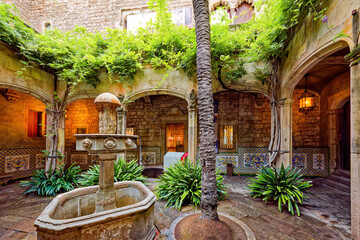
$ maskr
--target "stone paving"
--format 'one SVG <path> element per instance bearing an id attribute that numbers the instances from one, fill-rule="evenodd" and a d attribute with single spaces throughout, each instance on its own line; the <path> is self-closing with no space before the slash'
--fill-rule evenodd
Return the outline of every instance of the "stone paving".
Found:
<path id="1" fill-rule="evenodd" d="M 287 239 L 297 239 L 301 240 L 312 239 L 350 239 L 350 194 L 325 186 L 319 186 L 314 179 L 314 187 L 310 190 L 314 195 L 310 195 L 301 208 L 302 217 L 292 216 L 286 212 L 279 213 L 276 204 L 265 204 L 260 200 L 250 198 L 246 186 L 249 177 L 225 177 L 225 181 L 229 188 L 229 196 L 227 200 L 219 203 L 219 211 L 230 215 L 246 223 L 252 230 L 258 240 L 269 239 L 274 239 L 278 240 Z M 36 234 L 33 223 L 37 217 L 52 199 L 50 198 L 27 196 L 22 195 L 22 190 L 18 185 L 18 181 L 4 186 L 0 186 L 0 240 L 9 239 L 13 240 L 22 239 L 36 239 Z M 155 223 L 157 227 L 161 232 L 160 239 L 166 239 L 167 231 L 173 221 L 184 213 L 195 210 L 190 207 L 184 207 L 181 212 L 170 208 L 164 208 L 165 202 L 157 201 L 155 205 Z M 153 179 L 150 179 L 149 189 L 153 189 L 156 184 Z"/>

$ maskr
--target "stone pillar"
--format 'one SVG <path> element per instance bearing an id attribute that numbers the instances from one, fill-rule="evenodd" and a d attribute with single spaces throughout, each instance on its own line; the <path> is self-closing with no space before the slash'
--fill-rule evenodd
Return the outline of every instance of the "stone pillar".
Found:
<path id="1" fill-rule="evenodd" d="M 117 117 L 117 134 L 126 134 L 126 110 L 124 106 L 123 105 L 117 108 L 116 107 Z M 125 152 L 118 154 L 117 159 L 122 158 L 120 159 L 126 160 L 126 150 Z"/>
<path id="2" fill-rule="evenodd" d="M 350 168 L 351 174 L 351 219 L 352 239 L 360 239 L 360 63 L 351 67 L 351 94 L 350 98 L 351 108 L 351 170 Z"/>
<path id="3" fill-rule="evenodd" d="M 279 155 L 279 161 L 276 162 L 276 167 L 280 167 L 282 163 L 283 164 L 285 168 L 286 167 L 292 164 L 292 105 L 294 101 L 295 100 L 289 99 L 287 99 L 279 103 L 280 111 L 280 120 L 281 136 L 281 140 L 280 149 L 281 151 Z"/>
<path id="4" fill-rule="evenodd" d="M 193 89 L 190 95 L 190 102 L 188 108 L 188 151 L 189 155 L 188 156 L 191 162 L 195 164 L 196 164 L 196 160 L 197 140 L 197 119 L 196 98 L 196 94 L 194 90 L 195 89 Z"/>
<path id="5" fill-rule="evenodd" d="M 351 156 L 350 168 L 351 180 L 351 221 L 352 239 L 360 239 L 360 65 L 358 62 L 360 55 L 359 41 L 358 41 L 360 25 L 359 14 L 359 10 L 354 10 L 352 13 L 353 17 L 352 22 L 352 31 L 353 41 L 355 46 L 352 50 L 350 55 L 345 56 L 345 60 L 350 63 L 350 94 L 351 122 L 350 132 L 351 138 L 350 142 L 351 144 L 350 150 Z"/>
<path id="6" fill-rule="evenodd" d="M 99 172 L 99 189 L 96 194 L 95 212 L 100 212 L 116 208 L 116 204 L 114 186 L 114 163 L 116 158 L 116 154 L 110 153 L 112 154 L 98 154 L 99 158 L 100 171 Z"/>
<path id="7" fill-rule="evenodd" d="M 125 107 L 121 106 L 116 109 L 117 115 L 117 134 L 126 134 L 126 111 Z"/>
<path id="8" fill-rule="evenodd" d="M 337 164 L 339 161 L 339 149 L 339 119 L 342 114 L 343 110 L 337 109 L 332 109 L 327 112 L 328 116 L 328 140 L 329 152 L 330 172 L 332 173 L 336 171 L 334 170 L 338 167 Z"/>

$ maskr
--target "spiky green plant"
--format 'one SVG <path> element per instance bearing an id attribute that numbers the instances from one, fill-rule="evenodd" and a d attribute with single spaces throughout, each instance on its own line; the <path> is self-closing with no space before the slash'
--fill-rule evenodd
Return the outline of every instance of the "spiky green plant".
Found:
<path id="1" fill-rule="evenodd" d="M 121 159 L 120 159 L 114 163 L 114 181 L 116 182 L 127 181 L 140 181 L 144 183 L 145 183 L 147 178 L 146 177 L 142 175 L 143 169 L 143 167 L 137 164 L 137 160 L 133 160 L 129 162 L 127 162 Z M 91 166 L 89 170 L 82 174 L 80 181 L 81 186 L 87 186 L 98 185 L 99 183 L 99 172 L 100 168 L 99 165 L 93 165 L 95 166 Z"/>
<path id="2" fill-rule="evenodd" d="M 73 189 L 78 186 L 78 182 L 80 177 L 80 167 L 73 164 L 68 168 L 65 168 L 65 165 L 63 165 L 58 168 L 53 172 L 46 173 L 44 169 L 36 171 L 30 181 L 21 181 L 19 185 L 22 187 L 26 188 L 23 193 L 26 194 L 32 194 L 42 196 L 54 196 L 60 193 L 69 191 Z"/>
<path id="3" fill-rule="evenodd" d="M 160 176 L 158 183 L 160 184 L 155 187 L 155 192 L 158 198 L 167 202 L 165 206 L 170 207 L 176 208 L 180 210 L 182 206 L 188 204 L 192 204 L 196 207 L 200 206 L 201 194 L 201 167 L 192 163 L 187 159 L 184 161 L 178 161 L 168 168 L 166 170 L 164 174 Z M 223 177 L 217 172 L 217 191 L 219 200 L 224 200 L 227 195 L 225 189 L 226 185 L 223 184 Z"/>
<path id="4" fill-rule="evenodd" d="M 302 204 L 304 198 L 308 198 L 303 194 L 309 191 L 307 190 L 312 186 L 311 181 L 304 181 L 298 169 L 292 169 L 290 165 L 285 169 L 283 165 L 279 168 L 274 169 L 270 167 L 263 167 L 260 172 L 256 176 L 256 178 L 251 178 L 251 182 L 248 187 L 251 191 L 250 195 L 255 198 L 262 198 L 265 202 L 270 201 L 277 201 L 279 211 L 282 212 L 283 206 L 287 206 L 288 211 L 294 216 L 294 208 L 296 211 L 298 216 L 300 216 L 299 204 Z"/>

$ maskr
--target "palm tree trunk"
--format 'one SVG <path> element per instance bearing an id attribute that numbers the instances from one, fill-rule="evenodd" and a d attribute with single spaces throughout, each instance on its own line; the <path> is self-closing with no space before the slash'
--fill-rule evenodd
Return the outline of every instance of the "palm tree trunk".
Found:
<path id="1" fill-rule="evenodd" d="M 215 153 L 215 147 L 214 142 L 215 138 L 213 121 L 214 117 L 213 106 L 212 83 L 211 68 L 210 28 L 209 15 L 209 7 L 208 0 L 193 0 L 197 48 L 197 68 L 198 90 L 199 125 L 200 133 L 200 142 L 199 147 L 202 170 L 202 190 L 201 204 L 202 212 L 201 219 L 214 220 L 219 220 L 217 212 L 217 189 L 215 169 L 215 162 L 216 158 Z"/>

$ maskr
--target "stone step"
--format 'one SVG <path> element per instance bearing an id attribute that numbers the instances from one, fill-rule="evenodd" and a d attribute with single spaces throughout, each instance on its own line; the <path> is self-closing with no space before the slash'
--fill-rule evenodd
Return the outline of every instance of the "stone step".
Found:
<path id="1" fill-rule="evenodd" d="M 330 179 L 334 181 L 342 183 L 342 184 L 350 186 L 350 179 L 349 177 L 333 174 L 327 178 Z"/>
<path id="2" fill-rule="evenodd" d="M 350 185 L 347 185 L 337 181 L 327 178 L 320 178 L 313 181 L 315 182 L 319 185 L 325 187 L 333 188 L 334 189 L 344 192 L 350 192 Z"/>
<path id="3" fill-rule="evenodd" d="M 339 169 L 341 170 L 337 170 L 331 175 L 335 175 L 345 177 L 350 178 L 350 171 L 346 170 L 343 170 Z"/>

